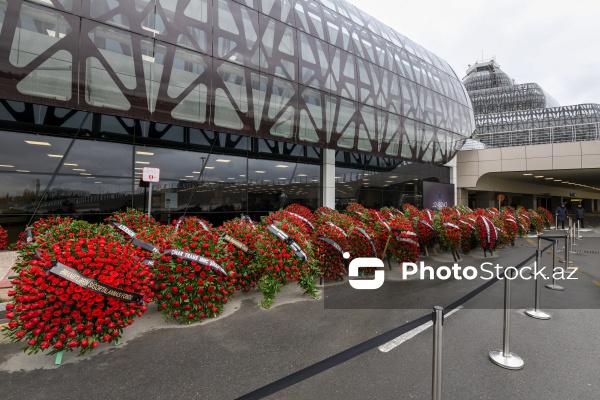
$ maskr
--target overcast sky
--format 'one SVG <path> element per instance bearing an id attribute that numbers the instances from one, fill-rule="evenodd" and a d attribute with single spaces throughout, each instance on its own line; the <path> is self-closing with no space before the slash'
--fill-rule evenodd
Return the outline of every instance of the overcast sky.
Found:
<path id="1" fill-rule="evenodd" d="M 487 60 L 494 56 L 503 71 L 519 83 L 536 82 L 562 105 L 589 103 L 600 103 L 600 1 L 596 0 L 495 0 L 346 0 L 446 60 L 462 80 L 469 65 L 482 58 Z"/>

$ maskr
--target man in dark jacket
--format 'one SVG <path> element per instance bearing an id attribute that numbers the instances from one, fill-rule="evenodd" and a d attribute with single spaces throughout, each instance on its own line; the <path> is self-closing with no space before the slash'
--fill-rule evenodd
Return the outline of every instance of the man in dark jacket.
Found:
<path id="1" fill-rule="evenodd" d="M 562 226 L 562 229 L 565 229 L 564 224 L 565 220 L 567 217 L 568 213 L 564 203 L 562 203 L 561 206 L 557 207 L 555 213 L 557 221 L 557 228 L 558 226 L 558 222 L 561 222 Z"/>
<path id="2" fill-rule="evenodd" d="M 575 210 L 575 215 L 577 220 L 580 224 L 580 228 L 584 228 L 584 220 L 585 210 L 580 202 Z"/>

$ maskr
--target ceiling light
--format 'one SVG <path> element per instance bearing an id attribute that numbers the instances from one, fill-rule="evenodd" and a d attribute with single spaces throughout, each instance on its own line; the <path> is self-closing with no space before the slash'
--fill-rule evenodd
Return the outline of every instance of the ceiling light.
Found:
<path id="1" fill-rule="evenodd" d="M 97 184 L 102 184 L 102 182 L 97 182 L 99 181 L 93 183 Z"/>
<path id="2" fill-rule="evenodd" d="M 276 168 L 289 168 L 289 166 L 285 165 L 276 165 Z"/>
<path id="3" fill-rule="evenodd" d="M 298 174 L 297 177 L 307 177 L 307 175 L 305 174 Z"/>
<path id="4" fill-rule="evenodd" d="M 155 154 L 152 152 L 136 151 L 136 154 L 141 155 L 147 155 L 152 156 Z"/>
<path id="5" fill-rule="evenodd" d="M 194 176 L 184 176 L 187 178 L 194 178 Z"/>
<path id="6" fill-rule="evenodd" d="M 27 173 L 31 172 L 32 171 L 26 170 L 15 170 L 18 172 Z"/>
<path id="7" fill-rule="evenodd" d="M 142 172 L 144 168 L 138 167 L 136 167 L 135 170 L 142 170 Z"/>
<path id="8" fill-rule="evenodd" d="M 238 175 L 241 177 L 246 177 L 246 175 L 242 174 Z"/>
<path id="9" fill-rule="evenodd" d="M 545 180 L 554 180 L 554 178 L 545 178 Z"/>
<path id="10" fill-rule="evenodd" d="M 207 167 L 209 166 L 205 167 L 205 169 L 207 169 L 212 170 L 216 168 L 214 167 Z"/>
<path id="11" fill-rule="evenodd" d="M 63 155 L 53 154 L 46 154 L 50 157 L 55 158 L 63 158 Z"/>
<path id="12" fill-rule="evenodd" d="M 87 173 L 80 173 L 80 175 L 85 176 L 90 176 L 93 174 Z"/>
<path id="13" fill-rule="evenodd" d="M 265 171 L 254 171 L 259 174 L 263 174 L 267 172 Z"/>
<path id="14" fill-rule="evenodd" d="M 78 166 L 78 164 L 70 163 L 65 163 L 62 165 L 67 166 Z"/>
<path id="15" fill-rule="evenodd" d="M 85 169 L 73 169 L 73 171 L 81 171 L 85 172 L 87 170 Z"/>
<path id="16" fill-rule="evenodd" d="M 90 176 L 86 176 L 87 179 L 96 179 L 96 177 Z"/>
<path id="17" fill-rule="evenodd" d="M 231 162 L 231 160 L 225 159 L 217 159 L 216 162 L 223 163 L 227 163 Z"/>
<path id="18" fill-rule="evenodd" d="M 288 178 L 277 178 L 280 180 L 285 180 Z"/>
<path id="19" fill-rule="evenodd" d="M 150 164 L 150 162 L 142 161 L 135 161 L 136 164 L 142 164 L 146 165 Z"/>
<path id="20" fill-rule="evenodd" d="M 394 179 L 399 177 L 398 176 L 389 176 L 390 179 Z"/>
<path id="21" fill-rule="evenodd" d="M 0 165 L 0 167 L 10 168 L 14 168 L 14 166 L 12 165 Z"/>
<path id="22" fill-rule="evenodd" d="M 406 185 L 413 185 L 415 184 L 411 182 L 407 182 L 409 183 L 406 183 Z"/>
<path id="23" fill-rule="evenodd" d="M 562 182 L 562 180 L 556 179 L 555 178 L 555 182 Z"/>
<path id="24" fill-rule="evenodd" d="M 533 176 L 533 174 L 531 173 L 525 173 L 522 175 L 527 176 Z"/>
<path id="25" fill-rule="evenodd" d="M 237 178 L 228 178 L 228 180 L 234 180 Z"/>
<path id="26" fill-rule="evenodd" d="M 31 141 L 25 140 L 26 143 L 33 145 L 50 146 L 51 146 L 51 144 L 47 142 L 33 141 Z"/>
<path id="27" fill-rule="evenodd" d="M 544 176 L 535 176 L 535 178 L 544 178 Z"/>

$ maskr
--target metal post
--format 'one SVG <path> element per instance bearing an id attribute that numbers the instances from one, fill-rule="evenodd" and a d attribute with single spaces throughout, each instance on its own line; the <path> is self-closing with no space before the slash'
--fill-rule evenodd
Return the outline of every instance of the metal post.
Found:
<path id="1" fill-rule="evenodd" d="M 569 260 L 569 254 L 571 251 L 569 244 L 570 243 L 569 232 L 568 230 L 566 233 L 565 231 L 565 250 L 564 248 L 565 256 L 565 260 L 561 260 L 560 262 L 566 264 L 566 268 L 568 268 L 568 265 L 573 263 L 573 262 Z"/>
<path id="2" fill-rule="evenodd" d="M 540 294 L 539 291 L 539 282 L 536 275 L 534 276 L 535 290 L 535 298 L 534 309 L 529 309 L 525 311 L 525 314 L 533 318 L 543 320 L 547 320 L 551 318 L 551 315 L 539 309 Z M 534 265 L 534 269 L 536 272 L 539 267 L 539 263 L 541 256 L 541 251 L 537 249 L 536 254 L 536 260 Z"/>
<path id="3" fill-rule="evenodd" d="M 580 230 L 581 232 L 580 222 L 581 221 L 577 220 L 577 225 L 576 223 L 577 229 L 577 235 L 576 239 L 581 240 Z"/>
<path id="4" fill-rule="evenodd" d="M 552 251 L 553 255 L 552 264 L 552 284 L 546 285 L 545 287 L 552 290 L 562 291 L 566 290 L 563 287 L 556 284 L 554 275 L 556 270 L 555 268 L 556 254 L 557 240 L 553 238 Z"/>
<path id="5" fill-rule="evenodd" d="M 571 244 L 571 248 L 570 252 L 572 253 L 576 253 L 575 252 L 572 247 L 578 245 L 575 243 L 576 231 L 574 223 L 570 228 Z"/>
<path id="6" fill-rule="evenodd" d="M 497 365 L 504 368 L 514 370 L 522 369 L 524 365 L 524 362 L 522 358 L 515 354 L 510 352 L 509 343 L 510 345 L 510 328 L 511 292 L 510 288 L 511 280 L 516 277 L 516 269 L 514 275 L 510 277 L 505 268 L 505 274 L 504 278 L 505 282 L 504 293 L 504 318 L 503 341 L 503 350 L 498 350 L 490 351 L 489 356 L 491 361 Z M 512 269 L 508 269 L 509 272 Z"/>
<path id="7" fill-rule="evenodd" d="M 538 250 L 541 249 L 541 234 L 538 234 L 537 237 L 537 248 Z"/>
<path id="8" fill-rule="evenodd" d="M 433 350 L 432 383 L 432 400 L 442 400 L 442 358 L 443 336 L 444 308 L 439 306 L 434 306 L 432 315 L 433 323 Z"/>
<path id="9" fill-rule="evenodd" d="M 149 188 L 148 205 L 148 217 L 151 217 L 152 201 L 152 194 L 153 184 L 151 181 L 149 184 Z"/>

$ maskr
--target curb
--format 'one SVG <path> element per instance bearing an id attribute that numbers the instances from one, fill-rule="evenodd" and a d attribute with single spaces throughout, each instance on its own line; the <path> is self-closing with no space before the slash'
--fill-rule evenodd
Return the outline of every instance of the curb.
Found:
<path id="1" fill-rule="evenodd" d="M 0 303 L 0 323 L 2 322 L 1 320 L 5 318 L 6 310 L 6 305 L 9 303 Z"/>

